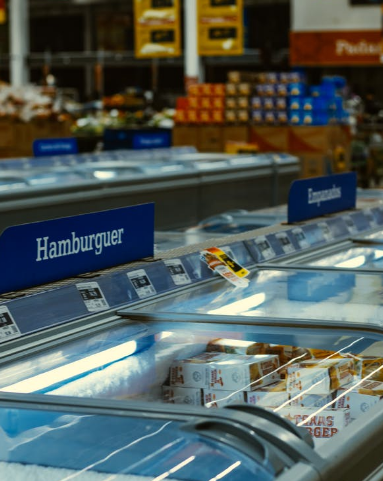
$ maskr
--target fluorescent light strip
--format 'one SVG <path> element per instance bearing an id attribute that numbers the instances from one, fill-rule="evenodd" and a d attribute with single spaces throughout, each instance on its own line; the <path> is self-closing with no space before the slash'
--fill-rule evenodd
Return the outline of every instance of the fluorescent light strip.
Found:
<path id="1" fill-rule="evenodd" d="M 82 359 L 32 377 L 14 384 L 1 388 L 0 390 L 5 392 L 22 393 L 31 393 L 39 391 L 53 385 L 96 369 L 129 356 L 133 354 L 137 349 L 137 345 L 136 341 L 130 341 L 128 342 Z"/>

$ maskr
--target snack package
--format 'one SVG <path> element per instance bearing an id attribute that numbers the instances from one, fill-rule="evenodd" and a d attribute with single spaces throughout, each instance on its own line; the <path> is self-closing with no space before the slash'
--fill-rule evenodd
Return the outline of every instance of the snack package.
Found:
<path id="1" fill-rule="evenodd" d="M 315 445 L 317 447 L 322 445 L 327 440 L 335 435 L 346 427 L 350 422 L 350 411 L 347 409 L 326 409 L 319 412 L 316 408 L 288 407 L 290 408 L 285 408 L 277 409 L 276 412 L 291 421 L 295 424 L 306 428 L 314 439 Z"/>
<path id="2" fill-rule="evenodd" d="M 296 346 L 276 345 L 270 344 L 266 351 L 267 354 L 273 354 L 278 355 L 280 362 L 281 366 L 295 359 L 299 361 L 311 358 L 306 354 L 306 350 Z"/>
<path id="3" fill-rule="evenodd" d="M 163 400 L 167 403 L 180 404 L 186 404 L 191 405 L 202 406 L 203 393 L 201 389 L 195 388 L 189 388 L 172 386 L 168 386 L 164 385 L 162 388 L 162 396 Z"/>
<path id="4" fill-rule="evenodd" d="M 348 391 L 347 386 L 337 391 L 336 396 L 336 401 L 333 406 L 338 409 L 341 408 L 348 408 L 352 419 L 357 419 L 361 415 L 368 411 L 372 407 L 380 401 L 381 397 L 380 395 L 372 394 L 366 394 L 360 393 L 356 387 L 356 391 Z M 366 384 L 369 385 L 368 381 Z"/>
<path id="5" fill-rule="evenodd" d="M 243 390 L 252 391 L 262 386 L 270 384 L 280 379 L 278 371 L 279 365 L 278 357 L 271 355 L 261 355 L 251 356 L 221 353 L 211 353 L 207 352 L 188 359 L 174 361 L 170 368 L 170 386 L 176 386 L 217 389 L 230 391 Z"/>
<path id="6" fill-rule="evenodd" d="M 268 345 L 267 344 L 241 340 L 219 338 L 209 342 L 206 349 L 207 352 L 222 352 L 230 354 L 253 355 L 265 354 L 265 350 Z"/>
<path id="7" fill-rule="evenodd" d="M 320 408 L 326 406 L 330 408 L 334 408 L 335 407 L 331 404 L 333 400 L 333 396 L 330 394 L 326 395 L 314 394 L 310 394 L 312 395 L 307 395 L 293 396 L 291 400 L 291 406 L 296 406 L 312 408 Z"/>
<path id="8" fill-rule="evenodd" d="M 368 357 L 364 358 L 360 357 L 357 361 L 356 366 L 357 373 L 363 380 L 366 376 L 370 376 L 368 380 L 371 380 L 383 382 L 383 358 L 377 357 Z"/>
<path id="9" fill-rule="evenodd" d="M 225 391 L 213 390 L 203 389 L 203 403 L 205 407 L 223 407 L 235 403 L 246 402 L 246 391 Z"/>
<path id="10" fill-rule="evenodd" d="M 231 110 L 236 109 L 237 105 L 237 101 L 236 97 L 226 97 L 226 108 Z"/>
<path id="11" fill-rule="evenodd" d="M 354 361 L 351 359 L 326 359 L 321 361 L 313 360 L 308 360 L 296 363 L 287 367 L 287 391 L 291 393 L 296 393 L 307 391 L 307 394 L 329 394 L 352 381 L 354 374 Z"/>
<path id="12" fill-rule="evenodd" d="M 246 393 L 247 397 L 246 403 L 256 405 L 263 407 L 276 408 L 281 406 L 289 401 L 289 394 L 285 391 L 270 391 L 265 388 L 261 389 L 251 392 Z"/>

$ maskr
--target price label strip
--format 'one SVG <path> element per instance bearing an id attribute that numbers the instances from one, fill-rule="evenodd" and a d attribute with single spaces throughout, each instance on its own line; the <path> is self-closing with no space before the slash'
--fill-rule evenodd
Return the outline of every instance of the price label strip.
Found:
<path id="1" fill-rule="evenodd" d="M 175 285 L 180 286 L 189 284 L 192 282 L 181 260 L 179 259 L 173 259 L 169 260 L 165 260 L 164 262 L 172 278 Z"/>
<path id="2" fill-rule="evenodd" d="M 201 251 L 201 258 L 213 272 L 215 272 L 237 287 L 247 287 L 249 283 L 248 279 L 246 279 L 250 272 L 230 257 L 221 249 L 214 247 Z"/>
<path id="3" fill-rule="evenodd" d="M 139 270 L 127 273 L 127 275 L 133 286 L 139 298 L 144 299 L 156 295 L 157 293 L 144 268 Z"/>
<path id="4" fill-rule="evenodd" d="M 365 216 L 369 222 L 369 223 L 371 227 L 375 227 L 377 226 L 377 222 L 376 221 L 373 213 L 372 210 L 369 209 L 364 212 Z"/>
<path id="5" fill-rule="evenodd" d="M 353 234 L 357 233 L 357 228 L 353 220 L 350 216 L 343 216 L 343 219 L 345 223 L 350 234 Z"/>
<path id="6" fill-rule="evenodd" d="M 273 258 L 277 255 L 276 254 L 274 250 L 271 246 L 269 242 L 264 235 L 260 237 L 258 237 L 255 241 L 255 243 L 258 249 L 264 260 L 268 260 Z"/>
<path id="7" fill-rule="evenodd" d="M 326 241 L 330 241 L 333 240 L 333 236 L 331 231 L 327 223 L 326 222 L 322 222 L 318 224 L 318 226 L 321 230 L 324 238 Z"/>
<path id="8" fill-rule="evenodd" d="M 11 314 L 6 306 L 0 306 L 0 343 L 21 336 L 20 330 L 19 329 Z"/>
<path id="9" fill-rule="evenodd" d="M 292 232 L 301 249 L 305 249 L 309 247 L 310 247 L 309 242 L 308 242 L 305 234 L 301 228 L 297 228 L 292 231 Z"/>
<path id="10" fill-rule="evenodd" d="M 75 284 L 89 312 L 96 312 L 108 309 L 110 307 L 98 283 L 96 282 L 89 282 L 87 283 Z"/>
<path id="11" fill-rule="evenodd" d="M 219 248 L 226 253 L 230 258 L 237 262 L 237 260 L 230 246 L 223 246 Z"/>
<path id="12" fill-rule="evenodd" d="M 276 237 L 280 243 L 283 250 L 286 255 L 295 251 L 295 249 L 289 238 L 287 234 L 283 232 L 276 234 Z"/>

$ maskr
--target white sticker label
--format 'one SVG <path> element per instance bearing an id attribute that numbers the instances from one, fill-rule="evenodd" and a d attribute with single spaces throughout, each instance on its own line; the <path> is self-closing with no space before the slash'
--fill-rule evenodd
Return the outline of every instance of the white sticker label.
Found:
<path id="1" fill-rule="evenodd" d="M 309 244 L 305 235 L 305 234 L 301 228 L 297 228 L 292 231 L 292 232 L 302 250 L 309 247 Z"/>
<path id="2" fill-rule="evenodd" d="M 353 234 L 357 233 L 357 229 L 353 220 L 350 216 L 343 216 L 343 219 L 346 225 L 349 232 L 349 233 Z"/>
<path id="3" fill-rule="evenodd" d="M 6 306 L 0 306 L 0 342 L 4 342 L 11 339 L 21 336 L 21 334 L 11 314 Z"/>
<path id="4" fill-rule="evenodd" d="M 262 237 L 258 237 L 255 241 L 255 243 L 264 259 L 268 260 L 272 258 L 276 256 L 275 252 L 268 241 L 265 236 L 260 236 Z"/>
<path id="5" fill-rule="evenodd" d="M 192 282 L 181 260 L 179 259 L 173 259 L 171 260 L 165 260 L 164 262 L 173 280 L 174 284 L 178 286 L 183 285 L 189 284 Z"/>
<path id="6" fill-rule="evenodd" d="M 280 243 L 283 250 L 285 254 L 291 253 L 295 250 L 287 234 L 283 232 L 281 233 L 276 234 L 276 237 Z"/>
<path id="7" fill-rule="evenodd" d="M 89 282 L 87 283 L 75 284 L 89 312 L 95 312 L 104 310 L 110 307 L 98 283 L 96 282 Z"/>
<path id="8" fill-rule="evenodd" d="M 369 222 L 371 227 L 375 227 L 377 226 L 377 222 L 376 221 L 372 210 L 367 210 L 363 213 L 365 213 L 365 217 L 367 218 Z"/>
<path id="9" fill-rule="evenodd" d="M 322 232 L 324 239 L 327 241 L 333 240 L 333 236 L 331 231 L 327 223 L 325 222 L 321 222 L 323 223 L 319 223 L 318 225 Z"/>
<path id="10" fill-rule="evenodd" d="M 142 299 L 156 295 L 156 291 L 144 269 L 139 270 L 127 273 L 127 275 L 131 282 L 139 298 Z"/>

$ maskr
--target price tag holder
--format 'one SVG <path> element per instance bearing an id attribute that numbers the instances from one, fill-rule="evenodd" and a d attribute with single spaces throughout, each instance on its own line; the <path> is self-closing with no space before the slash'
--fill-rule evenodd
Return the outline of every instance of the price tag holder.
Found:
<path id="1" fill-rule="evenodd" d="M 269 260 L 275 257 L 277 255 L 276 254 L 265 235 L 260 237 L 256 238 L 254 242 L 264 260 Z"/>
<path id="2" fill-rule="evenodd" d="M 153 285 L 144 269 L 139 269 L 139 270 L 128 272 L 127 275 L 133 286 L 137 294 L 140 299 L 144 299 L 153 296 L 157 294 L 156 290 Z"/>
<path id="3" fill-rule="evenodd" d="M 325 241 L 332 241 L 333 239 L 333 235 L 327 223 L 328 222 L 320 222 L 322 223 L 318 223 L 318 227 L 319 227 L 322 233 L 323 237 Z"/>
<path id="4" fill-rule="evenodd" d="M 285 254 L 287 254 L 291 253 L 295 251 L 295 249 L 289 238 L 288 234 L 285 232 L 281 232 L 276 234 L 276 238 L 279 242 Z"/>
<path id="5" fill-rule="evenodd" d="M 347 215 L 345 216 L 342 217 L 342 218 L 345 223 L 350 234 L 356 234 L 358 231 L 356 226 L 351 216 Z"/>
<path id="6" fill-rule="evenodd" d="M 377 227 L 377 225 L 378 225 L 373 212 L 371 209 L 366 209 L 364 212 L 365 216 L 367 219 L 370 225 L 370 227 Z"/>
<path id="7" fill-rule="evenodd" d="M 226 253 L 230 258 L 237 262 L 236 256 L 234 254 L 230 246 L 222 246 L 220 249 Z"/>
<path id="8" fill-rule="evenodd" d="M 108 309 L 110 307 L 98 283 L 96 282 L 89 282 L 87 283 L 75 284 L 89 312 L 96 312 Z"/>
<path id="9" fill-rule="evenodd" d="M 305 234 L 301 228 L 297 228 L 292 230 L 292 233 L 295 238 L 301 249 L 305 249 L 310 247 L 310 245 L 307 239 Z"/>
<path id="10" fill-rule="evenodd" d="M 19 329 L 10 312 L 6 306 L 0 306 L 0 343 L 22 336 Z"/>
<path id="11" fill-rule="evenodd" d="M 184 266 L 180 259 L 172 259 L 170 260 L 165 260 L 164 262 L 172 278 L 175 285 L 178 286 L 186 285 L 192 283 L 191 279 Z"/>
<path id="12" fill-rule="evenodd" d="M 201 260 L 206 263 L 211 270 L 227 280 L 234 285 L 238 287 L 248 287 L 249 282 L 246 278 L 250 272 L 231 258 L 220 248 L 213 247 L 202 251 L 201 252 Z"/>

